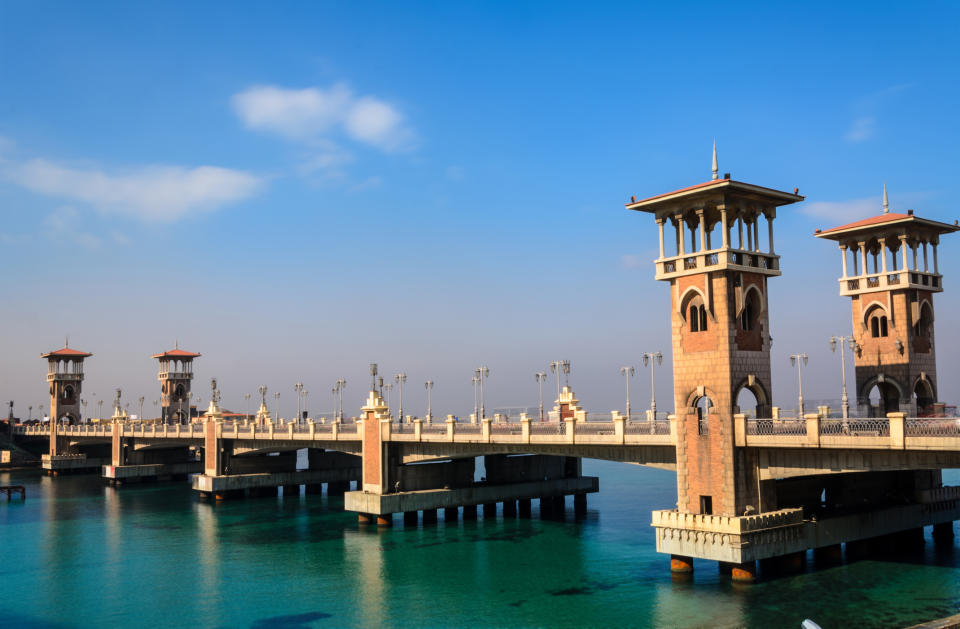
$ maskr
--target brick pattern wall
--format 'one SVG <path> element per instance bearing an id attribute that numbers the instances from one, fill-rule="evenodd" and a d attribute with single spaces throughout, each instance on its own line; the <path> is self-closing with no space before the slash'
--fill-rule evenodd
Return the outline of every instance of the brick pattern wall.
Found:
<path id="1" fill-rule="evenodd" d="M 900 391 L 900 407 L 906 412 L 917 412 L 911 405 L 914 387 L 923 372 L 937 394 L 934 333 L 932 324 L 928 337 L 916 337 L 914 333 L 913 302 L 917 303 L 916 309 L 919 313 L 919 305 L 925 300 L 933 305 L 932 294 L 926 291 L 908 290 L 894 290 L 853 296 L 851 305 L 854 337 L 861 348 L 860 354 L 855 355 L 856 393 L 858 404 L 867 404 L 869 395 L 878 376 L 882 373 L 887 383 L 894 383 Z M 886 315 L 888 320 L 888 333 L 886 337 L 873 337 L 868 316 L 873 317 L 871 309 L 879 305 L 877 312 Z M 898 340 L 903 344 L 903 352 L 897 349 L 896 344 Z M 898 409 L 886 408 L 890 412 Z"/>
<path id="2" fill-rule="evenodd" d="M 677 454 L 678 508 L 685 512 L 700 513 L 700 496 L 711 496 L 713 514 L 740 515 L 748 504 L 758 508 L 755 462 L 734 447 L 733 432 L 734 397 L 752 374 L 755 384 L 753 389 L 761 405 L 768 408 L 770 397 L 769 321 L 766 303 L 766 277 L 759 275 L 731 272 L 699 273 L 678 278 L 671 282 L 671 307 L 674 367 L 675 406 L 677 410 L 678 434 Z M 693 285 L 705 294 L 709 314 L 707 331 L 692 332 L 682 310 L 684 294 Z M 746 333 L 739 328 L 737 310 L 737 279 L 743 296 L 751 285 L 759 291 L 761 307 L 754 330 Z M 695 405 L 699 388 L 714 402 L 707 421 L 707 434 L 700 435 Z M 764 503 L 764 509 L 776 508 Z"/>

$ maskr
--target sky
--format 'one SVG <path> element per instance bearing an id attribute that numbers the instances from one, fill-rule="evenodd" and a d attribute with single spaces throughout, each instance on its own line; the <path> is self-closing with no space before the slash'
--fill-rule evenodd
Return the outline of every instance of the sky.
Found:
<path id="1" fill-rule="evenodd" d="M 153 354 L 174 346 L 198 352 L 194 389 L 206 405 L 209 378 L 217 377 L 225 406 L 239 411 L 261 383 L 278 392 L 283 416 L 295 413 L 294 382 L 303 381 L 312 415 L 330 410 L 335 379 L 345 377 L 344 413 L 356 414 L 369 387 L 368 364 L 376 361 L 386 376 L 406 372 L 405 413 L 425 414 L 425 380 L 434 380 L 433 413 L 467 413 L 473 408 L 473 368 L 487 365 L 486 408 L 537 405 L 536 373 L 557 359 L 571 360 L 570 384 L 587 410 L 601 412 L 624 407 L 623 365 L 635 365 L 632 406 L 641 409 L 650 397 L 649 370 L 640 364 L 642 351 L 666 354 L 656 382 L 659 409 L 672 407 L 668 284 L 653 280 L 658 235 L 651 217 L 624 210 L 625 202 L 709 180 L 712 142 L 717 142 L 721 170 L 742 181 L 802 193 L 807 200 L 779 211 L 775 239 L 784 275 L 769 283 L 774 401 L 787 408 L 798 394 L 789 354 L 807 352 L 804 397 L 839 398 L 839 358 L 829 352 L 829 336 L 851 333 L 850 302 L 837 294 L 841 260 L 834 243 L 813 239 L 813 231 L 880 213 L 882 183 L 887 182 L 892 209 L 952 223 L 959 216 L 951 191 L 960 167 L 960 87 L 958 83 L 960 4 L 942 3 L 458 3 L 78 3 L 0 1 L 0 236 L 5 269 L 2 275 L 0 397 L 15 400 L 17 415 L 48 402 L 42 354 L 65 344 L 89 352 L 83 398 L 108 404 L 118 386 L 127 402 L 160 398 Z M 939 256 L 946 291 L 936 296 L 940 398 L 957 402 L 960 340 L 946 330 L 959 302 L 960 238 L 945 236 Z M 556 384 L 551 376 L 543 397 L 553 400 Z"/>

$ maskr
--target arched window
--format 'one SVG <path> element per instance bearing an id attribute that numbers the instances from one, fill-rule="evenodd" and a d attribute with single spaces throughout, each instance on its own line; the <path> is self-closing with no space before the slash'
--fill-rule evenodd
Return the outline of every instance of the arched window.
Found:
<path id="1" fill-rule="evenodd" d="M 184 395 L 184 388 L 182 384 L 177 384 L 175 389 L 175 393 L 177 397 L 183 397 Z"/>
<path id="2" fill-rule="evenodd" d="M 691 332 L 702 332 L 707 331 L 708 327 L 707 318 L 707 312 L 702 297 L 698 294 L 694 293 L 687 301 L 687 307 L 680 311 L 685 314 L 687 323 Z"/>
<path id="3" fill-rule="evenodd" d="M 745 302 L 741 311 L 739 319 L 740 328 L 744 331 L 750 331 L 755 329 L 758 321 L 760 309 L 759 297 L 755 290 L 748 290 L 745 296 Z"/>
<path id="4" fill-rule="evenodd" d="M 880 337 L 879 326 L 879 317 L 874 316 L 870 320 L 871 336 L 875 338 Z"/>
<path id="5" fill-rule="evenodd" d="M 888 337 L 888 325 L 886 316 L 880 316 L 880 337 Z"/>
<path id="6" fill-rule="evenodd" d="M 930 337 L 930 329 L 933 319 L 932 314 L 932 310 L 928 302 L 924 302 L 920 309 L 920 316 L 914 327 L 914 335 L 918 337 Z"/>

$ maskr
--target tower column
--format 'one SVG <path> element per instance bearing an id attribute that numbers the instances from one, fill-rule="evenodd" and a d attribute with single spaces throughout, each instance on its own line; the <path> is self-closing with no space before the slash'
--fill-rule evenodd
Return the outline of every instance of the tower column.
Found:
<path id="1" fill-rule="evenodd" d="M 676 215 L 678 236 L 678 255 L 683 256 L 686 254 L 684 233 L 685 227 L 682 213 Z"/>
<path id="2" fill-rule="evenodd" d="M 657 218 L 656 222 L 658 226 L 659 238 L 659 255 L 661 259 L 665 257 L 664 244 L 664 227 L 665 219 L 661 218 Z"/>
<path id="3" fill-rule="evenodd" d="M 767 221 L 768 225 L 769 252 L 770 254 L 774 254 L 774 237 L 772 221 L 773 217 L 769 213 L 765 213 L 765 217 Z"/>
<path id="4" fill-rule="evenodd" d="M 908 244 L 906 235 L 900 235 L 899 238 L 901 250 L 902 260 L 902 266 L 903 270 L 907 270 L 909 268 L 908 257 Z"/>
<path id="5" fill-rule="evenodd" d="M 738 235 L 738 248 L 742 250 L 743 248 L 743 219 L 741 215 L 737 217 Z"/>
<path id="6" fill-rule="evenodd" d="M 887 266 L 887 259 L 886 255 L 887 251 L 886 246 L 886 239 L 882 237 L 878 239 L 879 249 L 881 257 L 882 273 L 886 274 L 888 269 Z"/>
<path id="7" fill-rule="evenodd" d="M 840 249 L 842 254 L 842 258 L 843 278 L 848 278 L 848 271 L 847 254 L 848 246 L 840 244 Z"/>
<path id="8" fill-rule="evenodd" d="M 866 242 L 859 242 L 858 245 L 860 250 L 861 264 L 861 268 L 860 275 L 866 275 L 868 271 L 867 268 L 867 261 Z"/>
<path id="9" fill-rule="evenodd" d="M 928 273 L 928 256 L 927 243 L 925 240 L 923 243 L 923 260 L 924 266 L 923 271 Z"/>
<path id="10" fill-rule="evenodd" d="M 938 241 L 934 239 L 932 246 L 933 251 L 934 273 L 939 273 L 938 264 L 938 260 L 937 251 Z"/>
<path id="11" fill-rule="evenodd" d="M 729 227 L 727 215 L 727 210 L 725 206 L 721 206 L 720 211 L 721 215 L 722 237 L 722 247 L 726 250 L 729 246 Z"/>
<path id="12" fill-rule="evenodd" d="M 701 252 L 706 250 L 706 239 L 705 216 L 705 210 L 702 208 L 695 210 L 699 220 L 700 248 Z"/>
<path id="13" fill-rule="evenodd" d="M 759 214 L 755 216 L 753 223 L 753 239 L 754 251 L 758 252 L 760 251 L 759 238 L 759 229 L 758 225 L 759 221 Z"/>
<path id="14" fill-rule="evenodd" d="M 918 247 L 916 241 L 912 246 L 912 253 L 913 263 L 912 270 L 917 272 L 918 268 Z"/>

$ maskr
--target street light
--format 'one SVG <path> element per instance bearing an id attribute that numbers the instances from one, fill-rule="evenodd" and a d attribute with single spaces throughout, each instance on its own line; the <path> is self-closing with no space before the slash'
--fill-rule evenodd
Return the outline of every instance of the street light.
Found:
<path id="1" fill-rule="evenodd" d="M 477 421 L 479 414 L 479 384 L 480 382 L 479 371 L 477 368 L 474 375 L 471 379 L 471 383 L 473 384 L 474 392 L 474 414 L 473 412 L 474 421 Z"/>
<path id="2" fill-rule="evenodd" d="M 102 419 L 102 408 L 103 400 L 101 399 L 99 400 L 98 401 L 98 420 Z M 42 410 L 42 405 L 40 407 Z"/>
<path id="3" fill-rule="evenodd" d="M 309 417 L 309 408 L 307 403 L 309 392 L 308 390 L 304 390 L 303 393 L 304 403 L 303 401 L 304 409 L 304 415 L 306 415 L 306 417 Z"/>
<path id="4" fill-rule="evenodd" d="M 407 377 L 404 371 L 394 375 L 394 381 L 398 384 L 399 388 L 399 421 L 402 423 L 404 419 L 403 408 L 403 386 L 407 379 Z"/>
<path id="5" fill-rule="evenodd" d="M 389 410 L 390 406 L 390 392 L 393 388 L 393 384 L 388 382 L 385 385 L 382 378 L 380 378 L 380 383 L 381 389 L 386 391 L 386 404 Z"/>
<path id="6" fill-rule="evenodd" d="M 279 423 L 280 417 L 279 406 L 280 392 L 278 391 L 274 393 L 275 403 L 275 408 L 276 418 Z"/>
<path id="7" fill-rule="evenodd" d="M 431 393 L 434 383 L 432 380 L 427 380 L 425 383 L 425 388 L 427 392 L 427 411 L 426 418 L 428 423 L 431 423 L 432 419 L 432 406 Z"/>
<path id="8" fill-rule="evenodd" d="M 249 420 L 249 400 L 251 396 L 249 392 L 244 394 L 245 404 L 245 420 Z"/>
<path id="9" fill-rule="evenodd" d="M 294 386 L 294 390 L 297 395 L 297 404 L 298 410 L 296 423 L 299 425 L 301 421 L 302 414 L 301 399 L 303 388 L 303 383 L 298 381 Z"/>
<path id="10" fill-rule="evenodd" d="M 190 424 L 192 423 L 192 419 L 191 402 L 193 396 L 192 391 L 187 393 L 187 423 Z"/>
<path id="11" fill-rule="evenodd" d="M 157 413 L 158 401 L 157 399 L 154 399 L 152 402 L 155 408 L 155 414 Z M 161 419 L 159 415 L 156 415 L 157 419 Z"/>
<path id="12" fill-rule="evenodd" d="M 377 383 L 378 365 L 375 363 L 370 363 L 369 367 L 369 371 L 372 380 L 371 389 L 372 392 L 376 392 L 377 388 Z"/>
<path id="13" fill-rule="evenodd" d="M 856 342 L 853 337 L 843 336 L 831 336 L 830 341 L 831 352 L 835 352 L 838 344 L 840 348 L 841 362 L 842 394 L 841 403 L 842 401 L 842 416 L 845 421 L 849 416 L 849 404 L 846 385 L 844 348 L 847 344 L 851 350 L 855 352 Z"/>
<path id="14" fill-rule="evenodd" d="M 266 409 L 266 395 L 268 388 L 264 385 L 258 386 L 258 391 L 261 397 L 261 408 Z M 265 420 L 260 414 L 258 410 L 258 416 L 261 420 L 261 422 Z"/>
<path id="15" fill-rule="evenodd" d="M 145 400 L 144 396 L 140 396 L 138 399 L 139 409 L 138 413 L 138 417 L 141 422 L 143 421 L 143 410 L 142 412 L 144 402 Z"/>
<path id="16" fill-rule="evenodd" d="M 564 418 L 560 416 L 560 396 L 561 392 L 560 375 L 562 373 L 567 377 L 570 371 L 570 360 L 558 360 L 556 361 L 552 361 L 550 366 L 551 370 L 557 377 L 557 398 L 558 420 L 562 423 Z M 568 386 L 568 380 L 565 380 L 566 385 Z"/>
<path id="17" fill-rule="evenodd" d="M 651 411 L 653 416 L 652 419 L 656 419 L 655 381 L 655 366 L 661 364 L 663 357 L 661 352 L 643 353 L 643 362 L 644 366 L 650 365 L 651 369 Z"/>
<path id="18" fill-rule="evenodd" d="M 543 382 L 547 379 L 547 374 L 544 372 L 536 372 L 535 377 L 538 384 L 539 396 L 539 421 L 544 423 L 543 389 Z"/>
<path id="19" fill-rule="evenodd" d="M 28 421 L 32 420 L 32 410 L 33 406 L 31 405 L 29 406 L 28 407 Z"/>
<path id="20" fill-rule="evenodd" d="M 81 404 L 83 408 L 83 414 L 84 418 L 87 418 L 86 408 L 87 406 L 87 402 L 85 399 L 81 399 Z"/>
<path id="21" fill-rule="evenodd" d="M 808 363 L 808 356 L 804 353 L 802 354 L 795 354 L 790 356 L 791 365 L 797 366 L 798 372 L 798 393 L 799 417 L 804 416 L 804 408 L 802 390 L 802 367 Z"/>
<path id="22" fill-rule="evenodd" d="M 342 422 L 342 401 L 343 391 L 347 383 L 347 381 L 343 378 L 339 378 L 336 382 L 337 391 L 338 397 L 338 404 L 337 409 L 338 417 Z"/>
<path id="23" fill-rule="evenodd" d="M 481 366 L 475 370 L 475 375 L 479 378 L 480 398 L 480 420 L 485 419 L 485 408 L 484 385 L 484 380 L 488 378 L 490 372 L 489 368 L 485 366 Z"/>
<path id="24" fill-rule="evenodd" d="M 632 366 L 624 366 L 620 368 L 620 373 L 625 377 L 626 389 L 626 415 L 627 421 L 630 421 L 631 416 L 630 393 L 629 383 L 631 377 L 635 376 L 635 368 Z"/>
<path id="25" fill-rule="evenodd" d="M 333 405 L 333 415 L 334 413 L 333 421 L 336 422 L 339 418 L 338 406 L 337 402 L 339 389 L 339 383 L 330 389 L 332 394 L 334 404 Z"/>

